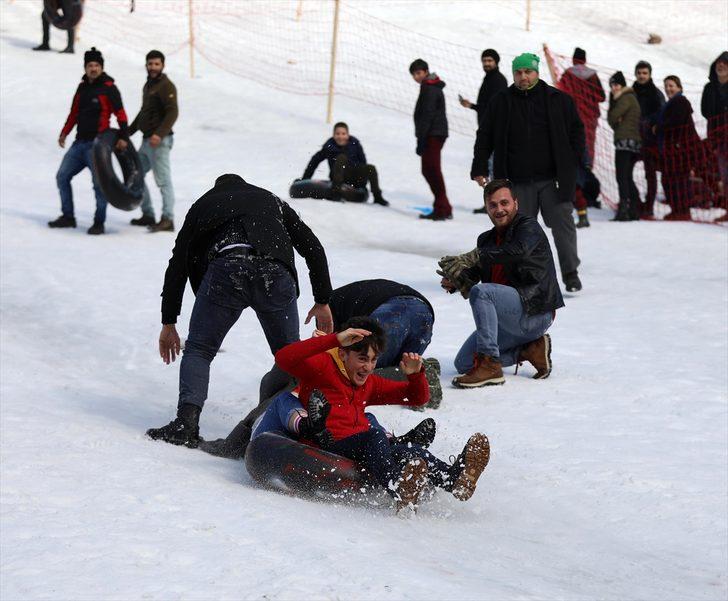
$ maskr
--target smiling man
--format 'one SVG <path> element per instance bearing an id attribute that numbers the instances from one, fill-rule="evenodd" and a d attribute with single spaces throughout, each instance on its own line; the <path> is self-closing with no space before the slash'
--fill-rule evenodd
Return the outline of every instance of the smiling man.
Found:
<path id="1" fill-rule="evenodd" d="M 462 452 L 450 466 L 416 444 L 392 444 L 383 429 L 372 426 L 364 411 L 366 406 L 389 404 L 424 405 L 429 399 L 428 387 L 420 356 L 415 353 L 403 353 L 399 368 L 408 376 L 405 382 L 390 381 L 374 374 L 378 356 L 385 349 L 386 339 L 383 329 L 371 317 L 355 317 L 344 323 L 342 331 L 290 344 L 277 352 L 275 358 L 278 366 L 298 379 L 300 404 L 309 409 L 304 430 L 294 429 L 302 436 L 315 439 L 324 449 L 356 461 L 368 470 L 379 485 L 395 498 L 399 509 L 409 505 L 416 506 L 419 495 L 426 483 L 443 488 L 462 501 L 472 497 L 478 479 L 488 462 L 490 450 L 487 437 L 479 433 L 471 436 Z M 313 419 L 311 399 L 318 400 Z"/>
<path id="2" fill-rule="evenodd" d="M 444 257 L 440 262 L 443 288 L 451 293 L 459 290 L 470 302 L 476 329 L 464 343 L 455 360 L 455 367 L 461 375 L 452 380 L 455 387 L 472 388 L 505 383 L 502 367 L 528 361 L 537 369 L 536 380 L 548 377 L 551 371 L 551 340 L 546 332 L 553 322 L 556 309 L 564 306 L 556 275 L 553 258 L 547 237 L 536 219 L 519 213 L 519 206 L 513 184 L 509 180 L 500 179 L 491 181 L 484 189 L 485 208 L 495 227 L 479 236 L 476 249 L 458 257 Z"/>

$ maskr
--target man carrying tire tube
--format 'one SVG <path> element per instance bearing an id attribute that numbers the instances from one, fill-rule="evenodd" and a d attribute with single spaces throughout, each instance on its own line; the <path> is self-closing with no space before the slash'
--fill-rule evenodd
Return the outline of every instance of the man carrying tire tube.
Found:
<path id="1" fill-rule="evenodd" d="M 51 25 L 44 5 L 41 15 L 42 27 L 42 43 L 32 49 L 35 51 L 50 51 L 50 33 Z M 59 53 L 74 54 L 75 31 L 75 27 L 70 28 L 66 29 L 67 39 L 67 44 L 65 49 L 59 51 Z"/>
<path id="2" fill-rule="evenodd" d="M 140 129 L 143 135 L 143 141 L 139 153 L 144 173 L 152 170 L 155 182 L 159 189 L 162 197 L 162 212 L 160 221 L 156 223 L 154 211 L 148 187 L 145 182 L 143 199 L 141 204 L 142 216 L 131 220 L 131 225 L 148 226 L 150 232 L 174 231 L 174 212 L 175 196 L 171 178 L 170 157 L 174 136 L 172 128 L 178 116 L 177 93 L 176 87 L 163 71 L 165 64 L 164 54 L 158 50 L 151 50 L 146 56 L 146 66 L 148 77 L 143 89 L 142 107 L 128 129 L 131 136 Z"/>
<path id="3" fill-rule="evenodd" d="M 66 139 L 75 125 L 77 129 L 76 139 L 64 156 L 56 177 L 60 195 L 62 215 L 47 225 L 52 228 L 75 228 L 76 224 L 71 179 L 85 168 L 91 170 L 96 202 L 96 208 L 93 225 L 87 230 L 88 234 L 96 235 L 103 234 L 106 215 L 107 201 L 98 183 L 92 160 L 93 142 L 97 135 L 110 127 L 110 119 L 112 112 L 117 120 L 120 132 L 116 146 L 120 151 L 127 147 L 128 135 L 127 117 L 123 105 L 120 92 L 114 83 L 114 79 L 104 72 L 104 60 L 100 51 L 93 47 L 84 54 L 84 66 L 85 74 L 74 95 L 70 112 L 58 140 L 59 147 L 64 148 Z"/>
<path id="4" fill-rule="evenodd" d="M 333 321 L 328 304 L 331 288 L 326 254 L 317 237 L 289 206 L 270 192 L 245 182 L 239 175 L 225 174 L 216 179 L 215 186 L 193 204 L 178 235 L 166 273 L 162 295 L 162 328 L 159 339 L 160 356 L 167 365 L 180 354 L 181 345 L 175 324 L 181 311 L 183 295 L 188 279 L 196 297 L 180 367 L 177 417 L 167 425 L 146 431 L 149 438 L 196 448 L 199 443 L 199 417 L 207 397 L 211 364 L 228 332 L 248 306 L 255 311 L 272 353 L 299 339 L 299 319 L 297 305 L 299 289 L 294 257 L 294 249 L 306 260 L 315 303 L 307 315 L 306 324 L 315 318 L 316 327 L 327 332 L 333 332 Z M 261 381 L 261 394 L 270 397 L 287 388 L 291 377 L 275 365 Z"/>
<path id="5" fill-rule="evenodd" d="M 276 353 L 277 366 L 299 379 L 299 402 L 308 409 L 306 418 L 299 414 L 298 432 L 313 438 L 323 449 L 359 462 L 396 501 L 398 511 L 406 507 L 416 508 L 420 494 L 427 483 L 445 489 L 462 501 L 472 497 L 477 481 L 488 462 L 490 450 L 487 438 L 482 434 L 473 435 L 455 461 L 450 466 L 416 444 L 392 444 L 383 429 L 373 426 L 364 413 L 365 407 L 384 404 L 425 405 L 430 395 L 420 356 L 415 353 L 404 353 L 399 366 L 408 379 L 404 382 L 395 382 L 373 374 L 379 353 L 387 347 L 385 333 L 376 320 L 369 317 L 356 317 L 343 324 L 343 331 L 290 344 Z"/>
<path id="6" fill-rule="evenodd" d="M 313 155 L 304 172 L 302 179 L 311 179 L 316 169 L 321 162 L 326 160 L 329 165 L 334 199 L 350 200 L 347 196 L 346 187 L 342 188 L 343 184 L 347 184 L 357 188 L 363 188 L 369 183 L 373 197 L 373 202 L 383 206 L 388 206 L 389 202 L 384 199 L 379 185 L 377 169 L 374 165 L 368 164 L 360 141 L 349 133 L 348 125 L 343 122 L 339 122 L 334 125 L 333 136 L 325 142 L 320 151 Z"/>

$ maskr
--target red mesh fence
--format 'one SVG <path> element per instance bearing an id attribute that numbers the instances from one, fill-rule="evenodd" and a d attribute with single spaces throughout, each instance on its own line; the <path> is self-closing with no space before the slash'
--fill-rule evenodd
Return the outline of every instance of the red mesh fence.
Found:
<path id="1" fill-rule="evenodd" d="M 142 53 L 155 46 L 171 56 L 188 47 L 192 36 L 195 50 L 209 62 L 237 76 L 292 93 L 325 96 L 328 92 L 335 2 L 300 0 L 136 0 L 134 13 L 129 11 L 130 4 L 119 0 L 96 0 L 87 3 L 81 30 L 99 32 L 115 43 Z M 445 91 L 450 132 L 473 136 L 477 126 L 476 112 L 459 106 L 457 94 L 473 100 L 482 77 L 480 49 L 451 43 L 404 29 L 366 13 L 356 3 L 340 1 L 335 93 L 411 115 L 419 89 L 409 76 L 408 67 L 413 58 L 423 57 L 447 84 Z M 658 219 L 670 213 L 699 220 L 710 220 L 722 214 L 725 203 L 721 191 L 714 135 L 710 144 L 696 139 L 685 125 L 685 132 L 664 133 L 668 141 L 662 150 L 644 151 L 645 160 L 637 163 L 634 175 L 643 200 L 654 168 L 657 172 L 655 189 L 658 201 L 654 207 Z M 574 96 L 586 128 L 595 173 L 601 182 L 602 200 L 614 208 L 619 198 L 615 176 L 612 131 L 606 121 L 607 101 L 598 102 L 598 92 L 565 74 L 572 59 L 547 52 L 561 87 Z M 494 1 L 490 3 L 509 12 L 508 20 L 523 22 L 525 3 Z M 545 22 L 554 18 L 553 3 L 533 2 L 533 19 Z M 608 97 L 608 78 L 616 69 L 590 64 Z M 685 95 L 695 107 L 699 106 L 700 86 L 685 84 Z M 705 137 L 706 121 L 696 119 L 698 137 Z M 509 65 L 513 56 L 501 52 L 501 65 Z M 579 11 L 580 3 L 571 3 L 568 10 Z M 325 105 L 322 101 L 321 117 L 325 116 Z"/>
<path id="2" fill-rule="evenodd" d="M 653 211 L 655 218 L 711 221 L 725 214 L 727 181 L 726 168 L 727 128 L 725 120 L 708 123 L 699 114 L 701 88 L 684 83 L 683 98 L 672 102 L 670 107 L 652 124 L 641 124 L 642 148 L 633 174 L 646 215 Z M 607 120 L 609 104 L 609 78 L 617 69 L 594 65 L 572 65 L 572 58 L 544 50 L 558 87 L 573 97 L 583 123 L 594 173 L 601 183 L 601 199 L 611 207 L 616 209 L 620 196 L 616 175 L 614 133 Z"/>

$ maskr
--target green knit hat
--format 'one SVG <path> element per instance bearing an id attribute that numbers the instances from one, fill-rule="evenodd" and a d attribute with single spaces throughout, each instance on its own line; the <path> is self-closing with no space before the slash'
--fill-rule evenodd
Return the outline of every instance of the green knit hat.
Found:
<path id="1" fill-rule="evenodd" d="M 514 72 L 520 69 L 530 69 L 539 72 L 539 64 L 540 60 L 538 56 L 532 53 L 523 53 L 512 60 L 512 71 Z"/>

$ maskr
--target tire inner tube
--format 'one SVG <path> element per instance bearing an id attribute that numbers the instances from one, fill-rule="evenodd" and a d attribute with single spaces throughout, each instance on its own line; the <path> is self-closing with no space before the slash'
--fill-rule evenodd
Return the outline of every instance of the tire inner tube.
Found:
<path id="1" fill-rule="evenodd" d="M 80 22 L 83 12 L 82 0 L 44 0 L 44 15 L 47 21 L 57 28 L 64 30 L 71 30 Z"/>
<path id="2" fill-rule="evenodd" d="M 345 183 L 342 187 L 340 198 L 335 199 L 332 190 L 332 184 L 330 180 L 298 179 L 293 182 L 290 188 L 289 194 L 291 198 L 308 198 L 332 200 L 343 200 L 360 203 L 364 202 L 368 199 L 369 193 L 366 187 L 356 188 Z"/>
<path id="3" fill-rule="evenodd" d="M 119 133 L 119 129 L 107 129 L 95 138 L 92 152 L 94 168 L 99 185 L 109 204 L 118 209 L 126 211 L 132 211 L 138 208 L 143 197 L 144 183 L 143 171 L 139 155 L 131 142 L 123 152 L 116 150 L 115 146 Z M 117 156 L 123 176 L 123 182 L 119 179 L 113 168 L 113 155 Z"/>

